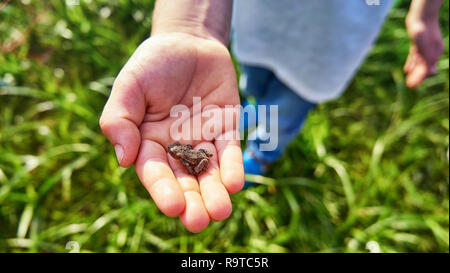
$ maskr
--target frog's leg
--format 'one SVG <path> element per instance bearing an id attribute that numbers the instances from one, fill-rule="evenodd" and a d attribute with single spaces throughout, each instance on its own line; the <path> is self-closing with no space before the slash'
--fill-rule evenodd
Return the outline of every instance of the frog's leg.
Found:
<path id="1" fill-rule="evenodd" d="M 185 165 L 187 169 L 189 174 L 195 174 L 193 169 L 189 162 L 185 160 L 181 159 L 180 161 L 181 161 L 183 165 Z"/>
<path id="2" fill-rule="evenodd" d="M 198 166 L 195 166 L 194 170 L 196 174 L 198 174 L 203 171 L 207 169 L 209 161 L 208 159 L 203 159 L 196 165 Z"/>

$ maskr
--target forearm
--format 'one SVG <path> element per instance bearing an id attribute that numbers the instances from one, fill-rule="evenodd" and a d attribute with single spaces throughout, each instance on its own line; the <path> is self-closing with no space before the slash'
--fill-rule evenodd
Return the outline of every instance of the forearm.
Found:
<path id="1" fill-rule="evenodd" d="M 232 0 L 157 0 L 153 15 L 152 35 L 177 32 L 184 33 L 208 39 L 216 39 L 224 44 L 228 44 L 229 39 L 232 9 Z"/>
<path id="2" fill-rule="evenodd" d="M 438 18 L 440 8 L 443 1 L 441 0 L 412 0 L 412 1 L 409 12 L 407 18 L 407 20 L 420 20 L 424 21 L 437 20 Z"/>

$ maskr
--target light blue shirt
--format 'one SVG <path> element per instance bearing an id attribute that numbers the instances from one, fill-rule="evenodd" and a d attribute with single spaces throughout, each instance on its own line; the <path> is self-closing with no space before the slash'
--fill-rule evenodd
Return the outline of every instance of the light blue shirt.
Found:
<path id="1" fill-rule="evenodd" d="M 305 99 L 314 102 L 320 102 L 332 99 L 340 95 L 345 89 L 348 83 L 367 54 L 373 44 L 393 0 L 253 0 L 234 0 L 232 48 L 237 59 L 245 64 L 262 66 L 271 69 L 280 80 Z"/>

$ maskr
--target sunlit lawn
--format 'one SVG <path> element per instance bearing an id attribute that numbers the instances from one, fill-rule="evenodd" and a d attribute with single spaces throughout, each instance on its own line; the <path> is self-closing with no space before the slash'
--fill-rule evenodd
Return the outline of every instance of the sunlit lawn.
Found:
<path id="1" fill-rule="evenodd" d="M 79 242 L 82 251 L 95 252 L 359 252 L 373 251 L 394 252 L 449 252 L 449 121 L 448 0 L 440 13 L 447 50 L 438 65 L 439 72 L 415 90 L 406 89 L 402 67 L 408 51 L 409 41 L 403 25 L 409 1 L 400 1 L 391 12 L 376 45 L 343 97 L 320 106 L 311 113 L 302 132 L 289 147 L 282 159 L 272 166 L 266 177 L 248 177 L 262 184 L 232 196 L 234 212 L 228 220 L 214 223 L 199 234 L 188 233 L 178 220 L 164 216 L 153 203 L 132 169 L 119 168 L 112 148 L 98 128 L 98 119 L 108 95 L 114 77 L 139 43 L 149 34 L 153 1 L 122 0 L 112 1 L 80 1 L 82 5 L 69 7 L 59 0 L 41 1 L 10 1 L 0 12 L 0 252 L 67 252 L 66 245 L 69 241 Z"/>

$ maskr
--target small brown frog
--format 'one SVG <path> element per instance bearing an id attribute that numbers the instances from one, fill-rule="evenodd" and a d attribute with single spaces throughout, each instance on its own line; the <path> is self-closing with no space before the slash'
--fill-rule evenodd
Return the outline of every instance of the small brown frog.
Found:
<path id="1" fill-rule="evenodd" d="M 209 163 L 209 159 L 213 155 L 204 149 L 195 150 L 190 144 L 186 145 L 176 142 L 168 146 L 168 150 L 170 155 L 174 158 L 179 160 L 187 169 L 189 173 L 197 176 L 208 168 Z"/>

